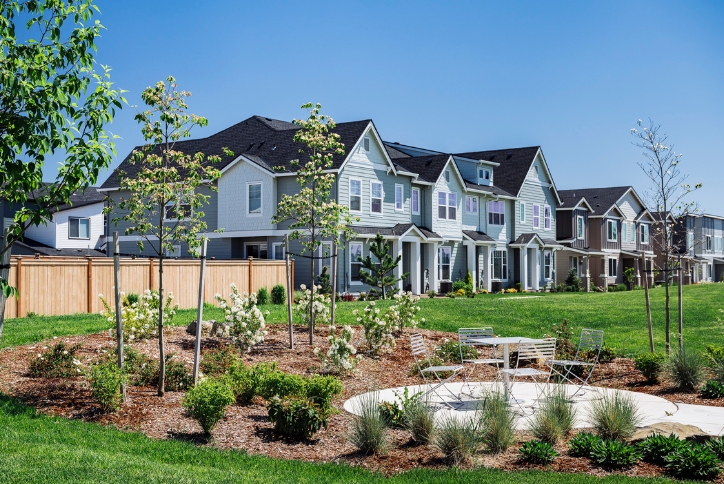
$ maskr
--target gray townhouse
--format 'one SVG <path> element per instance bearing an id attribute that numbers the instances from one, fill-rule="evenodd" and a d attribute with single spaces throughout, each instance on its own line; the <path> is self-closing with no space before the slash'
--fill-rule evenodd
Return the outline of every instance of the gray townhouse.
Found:
<path id="1" fill-rule="evenodd" d="M 450 154 L 383 141 L 371 120 L 338 123 L 335 129 L 345 146 L 345 156 L 335 156 L 330 172 L 337 177 L 332 193 L 358 219 L 353 225 L 356 236 L 340 245 L 338 252 L 338 291 L 357 292 L 370 289 L 360 282 L 358 257 L 369 255 L 369 242 L 379 233 L 388 240 L 393 254 L 403 256 L 399 273 L 409 273 L 399 286 L 419 294 L 429 289 L 445 292 L 455 280 L 464 278 L 469 270 L 477 287 L 495 291 L 518 283 L 535 291 L 556 280 L 556 251 L 563 247 L 556 243 L 556 209 L 561 201 L 540 147 Z M 272 224 L 271 219 L 282 196 L 300 191 L 290 162 L 300 157 L 300 145 L 292 140 L 298 127 L 288 122 L 254 116 L 207 138 L 177 142 L 175 149 L 193 153 L 220 154 L 225 146 L 235 153 L 232 157 L 221 156 L 218 192 L 207 190 L 211 202 L 204 208 L 209 240 L 208 256 L 218 259 L 254 258 L 279 259 L 284 257 L 283 236 L 288 233 L 288 223 Z M 331 244 L 324 243 L 315 259 L 295 256 L 295 282 L 309 285 L 312 268 L 317 275 L 330 263 Z M 102 185 L 101 191 L 116 199 L 122 195 L 118 175 L 120 169 L 132 176 L 137 167 L 129 163 L 130 154 Z M 134 235 L 121 237 L 121 252 L 149 257 L 152 252 L 140 253 Z M 186 248 L 178 245 L 168 256 L 188 257 Z M 292 241 L 288 252 L 300 254 L 301 244 Z M 107 231 L 125 230 L 123 222 L 115 229 L 111 223 Z"/>
<path id="2" fill-rule="evenodd" d="M 710 214 L 686 214 L 676 221 L 674 233 L 675 243 L 686 262 L 684 268 L 688 269 L 689 280 L 685 277 L 684 282 L 714 282 L 724 280 L 724 217 Z"/>

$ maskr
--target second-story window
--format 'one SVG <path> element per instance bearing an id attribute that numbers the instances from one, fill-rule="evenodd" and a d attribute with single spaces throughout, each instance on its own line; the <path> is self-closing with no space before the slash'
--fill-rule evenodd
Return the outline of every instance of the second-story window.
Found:
<path id="1" fill-rule="evenodd" d="M 635 223 L 631 223 L 630 231 L 629 233 L 630 239 L 628 240 L 632 243 L 635 243 L 636 233 L 636 225 Z"/>
<path id="2" fill-rule="evenodd" d="M 414 214 L 418 214 L 420 213 L 419 206 L 420 190 L 417 188 L 413 188 L 412 191 L 411 197 L 412 213 Z"/>
<path id="3" fill-rule="evenodd" d="M 350 194 L 349 203 L 349 210 L 357 212 L 361 211 L 361 193 L 362 189 L 361 187 L 362 183 L 361 180 L 350 179 L 349 184 L 349 190 Z"/>
<path id="4" fill-rule="evenodd" d="M 612 242 L 616 242 L 618 240 L 617 227 L 617 221 L 615 220 L 607 220 L 607 240 Z"/>
<path id="5" fill-rule="evenodd" d="M 168 221 L 184 220 L 188 218 L 191 214 L 191 205 L 182 203 L 183 204 L 178 204 L 168 203 L 165 208 L 165 219 Z"/>
<path id="6" fill-rule="evenodd" d="M 627 235 L 628 223 L 626 222 L 622 222 L 622 242 L 626 242 L 628 239 Z"/>
<path id="7" fill-rule="evenodd" d="M 523 202 L 521 202 L 520 205 L 520 221 L 521 223 L 525 223 L 526 219 L 526 204 Z"/>
<path id="8" fill-rule="evenodd" d="M 488 201 L 488 223 L 491 225 L 504 225 L 505 206 L 503 201 Z"/>
<path id="9" fill-rule="evenodd" d="M 371 213 L 382 214 L 382 198 L 383 194 L 382 183 L 378 182 L 371 182 Z"/>
<path id="10" fill-rule="evenodd" d="M 706 237 L 705 235 L 705 246 L 707 251 L 711 251 L 712 249 L 711 240 L 711 236 L 707 235 Z"/>
<path id="11" fill-rule="evenodd" d="M 438 219 L 445 219 L 456 220 L 456 214 L 457 200 L 456 193 L 438 192 Z"/>
<path id="12" fill-rule="evenodd" d="M 255 182 L 251 182 L 247 184 L 248 200 L 248 205 L 247 214 L 252 215 L 262 215 L 262 184 Z"/>
<path id="13" fill-rule="evenodd" d="M 584 239 L 584 217 L 582 216 L 577 216 L 577 223 L 576 221 L 577 229 L 576 227 L 577 233 L 576 232 L 577 239 Z"/>
<path id="14" fill-rule="evenodd" d="M 438 219 L 447 219 L 447 192 L 438 192 Z"/>
<path id="15" fill-rule="evenodd" d="M 90 239 L 90 218 L 81 218 L 71 217 L 68 219 L 69 227 L 69 238 L 76 239 Z"/>
<path id="16" fill-rule="evenodd" d="M 545 207 L 544 205 L 544 228 L 548 231 L 551 227 L 551 211 L 550 207 L 546 205 Z"/>
<path id="17" fill-rule="evenodd" d="M 536 228 L 540 228 L 540 205 L 534 204 L 533 207 L 533 228 L 538 229 Z"/>
<path id="18" fill-rule="evenodd" d="M 403 185 L 399 184 L 395 184 L 395 210 L 398 211 L 402 211 L 403 209 Z"/>
<path id="19" fill-rule="evenodd" d="M 688 232 L 687 235 L 687 250 L 693 250 L 694 246 L 694 233 L 692 232 Z"/>
<path id="20" fill-rule="evenodd" d="M 641 239 L 640 239 L 642 244 L 648 244 L 649 242 L 649 225 L 647 224 L 642 224 L 641 227 Z"/>
<path id="21" fill-rule="evenodd" d="M 477 214 L 478 212 L 478 198 L 476 197 L 466 196 L 465 203 L 465 207 L 466 213 Z"/>

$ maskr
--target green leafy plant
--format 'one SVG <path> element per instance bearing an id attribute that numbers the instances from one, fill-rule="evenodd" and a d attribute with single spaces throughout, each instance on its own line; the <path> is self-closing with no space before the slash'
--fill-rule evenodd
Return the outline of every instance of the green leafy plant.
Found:
<path id="1" fill-rule="evenodd" d="M 328 427 L 328 413 L 312 401 L 302 396 L 286 396 L 282 398 L 275 396 L 270 399 L 268 406 L 268 413 L 270 421 L 274 424 L 275 433 L 301 440 L 309 439 L 320 430 Z"/>
<path id="2" fill-rule="evenodd" d="M 643 353 L 636 356 L 634 360 L 636 369 L 642 373 L 649 383 L 657 383 L 659 380 L 659 376 L 664 369 L 667 358 L 665 354 L 661 353 Z"/>
<path id="3" fill-rule="evenodd" d="M 409 388 L 405 387 L 403 394 L 397 391 L 393 391 L 398 400 L 394 402 L 383 401 L 379 403 L 380 412 L 387 422 L 388 427 L 395 428 L 403 428 L 405 424 L 404 418 L 406 409 L 417 402 L 422 392 L 419 392 L 413 395 L 410 395 Z"/>
<path id="4" fill-rule="evenodd" d="M 715 453 L 710 449 L 705 446 L 694 443 L 690 443 L 666 457 L 666 468 L 672 472 L 676 477 L 706 480 L 712 479 L 719 475 L 722 463 Z"/>
<path id="5" fill-rule="evenodd" d="M 594 446 L 602 442 L 601 437 L 587 432 L 581 432 L 570 439 L 568 445 L 570 455 L 577 457 L 590 457 Z"/>
<path id="6" fill-rule="evenodd" d="M 567 289 L 570 288 L 570 292 L 581 292 L 581 281 L 579 277 L 575 268 L 569 269 L 569 271 L 565 280 L 565 285 Z"/>
<path id="7" fill-rule="evenodd" d="M 450 463 L 455 465 L 459 465 L 467 462 L 470 458 L 478 449 L 480 445 L 480 438 L 475 420 L 467 418 L 457 418 L 453 415 L 442 420 L 436 431 L 435 443 L 435 447 L 443 453 Z"/>
<path id="8" fill-rule="evenodd" d="M 724 383 L 722 383 L 717 380 L 708 380 L 700 390 L 700 393 L 703 398 L 714 399 L 724 398 Z"/>
<path id="9" fill-rule="evenodd" d="M 264 287 L 263 287 L 259 289 L 258 290 L 256 295 L 257 299 L 257 304 L 260 305 L 264 305 L 268 304 L 269 300 L 269 294 L 266 288 Z"/>
<path id="10" fill-rule="evenodd" d="M 240 366 L 232 368 L 230 372 L 224 376 L 224 380 L 227 385 L 232 391 L 238 403 L 245 404 L 249 403 L 258 394 L 261 384 L 267 376 L 276 371 L 276 363 L 258 363 L 246 367 Z"/>
<path id="11" fill-rule="evenodd" d="M 418 398 L 416 398 L 403 408 L 403 416 L 404 428 L 410 432 L 414 441 L 419 444 L 426 445 L 433 442 L 435 433 L 435 422 L 434 407 L 427 402 L 423 401 Z"/>
<path id="12" fill-rule="evenodd" d="M 619 440 L 605 440 L 598 443 L 593 446 L 590 455 L 591 459 L 599 465 L 604 467 L 620 469 L 630 467 L 640 459 L 640 455 L 637 448 Z"/>
<path id="13" fill-rule="evenodd" d="M 629 439 L 642 419 L 638 404 L 632 394 L 620 392 L 605 392 L 600 399 L 595 399 L 591 401 L 588 418 L 591 425 L 596 433 L 605 440 L 624 440 Z"/>
<path id="14" fill-rule="evenodd" d="M 616 352 L 615 348 L 608 346 L 604 344 L 601 349 L 599 357 L 599 363 L 603 364 L 612 362 L 617 356 L 617 352 Z"/>
<path id="15" fill-rule="evenodd" d="M 139 303 L 140 297 L 139 299 L 139 294 L 135 293 L 129 293 L 125 298 L 123 302 L 126 305 L 131 305 Z"/>
<path id="16" fill-rule="evenodd" d="M 67 345 L 64 341 L 60 341 L 53 346 L 31 360 L 29 368 L 29 373 L 32 378 L 67 378 L 79 376 L 82 371 L 80 367 L 80 363 L 77 359 L 77 354 L 82 346 L 80 343 L 72 345 Z"/>
<path id="17" fill-rule="evenodd" d="M 293 395 L 302 396 L 305 394 L 305 382 L 304 378 L 300 376 L 279 371 L 275 371 L 266 375 L 259 385 L 257 390 L 257 394 L 267 400 L 271 400 L 275 396 L 282 398 Z"/>
<path id="18" fill-rule="evenodd" d="M 549 443 L 537 440 L 533 441 L 524 442 L 519 450 L 520 458 L 522 461 L 536 464 L 550 464 L 559 454 Z"/>
<path id="19" fill-rule="evenodd" d="M 167 355 L 166 365 L 165 390 L 170 391 L 185 391 L 193 385 L 193 376 L 189 368 L 185 364 L 180 361 L 173 359 L 173 353 Z"/>
<path id="20" fill-rule="evenodd" d="M 667 367 L 667 375 L 678 390 L 685 392 L 695 392 L 705 378 L 703 363 L 702 359 L 698 353 L 684 348 L 680 351 L 674 352 L 669 359 Z"/>
<path id="21" fill-rule="evenodd" d="M 461 347 L 462 349 L 462 354 L 464 359 L 474 359 L 478 357 L 478 351 L 472 346 L 460 345 L 459 342 L 452 339 L 445 338 L 435 349 L 435 355 L 444 362 L 453 362 L 459 364 L 461 360 Z"/>
<path id="22" fill-rule="evenodd" d="M 371 287 L 369 294 L 384 299 L 397 292 L 396 286 L 399 280 L 407 278 L 409 273 L 401 274 L 399 277 L 392 272 L 400 265 L 402 259 L 401 255 L 392 256 L 390 252 L 390 244 L 386 241 L 382 235 L 378 233 L 373 241 L 370 242 L 369 249 L 369 253 L 373 255 L 376 260 L 373 260 L 368 254 L 365 258 L 360 257 L 361 267 L 359 274 L 360 280 Z"/>
<path id="23" fill-rule="evenodd" d="M 317 279 L 320 294 L 332 294 L 332 287 L 330 281 L 331 277 L 327 266 L 323 266 L 322 270 Z"/>
<path id="24" fill-rule="evenodd" d="M 342 382 L 338 378 L 331 376 L 315 376 L 306 380 L 304 390 L 305 396 L 324 410 L 331 409 L 331 400 L 342 393 L 344 389 Z"/>
<path id="25" fill-rule="evenodd" d="M 555 445 L 565 437 L 569 435 L 576 422 L 576 410 L 572 403 L 569 399 L 564 389 L 553 391 L 544 399 L 540 403 L 538 410 L 531 418 L 529 427 L 532 434 L 539 440 Z"/>
<path id="26" fill-rule="evenodd" d="M 494 391 L 486 394 L 483 398 L 477 411 L 480 424 L 480 434 L 482 443 L 489 452 L 496 453 L 504 452 L 515 442 L 515 424 L 516 418 L 505 394 L 501 392 Z"/>
<path id="27" fill-rule="evenodd" d="M 380 455 L 385 453 L 389 445 L 389 437 L 386 430 L 387 426 L 387 422 L 381 412 L 378 403 L 379 392 L 369 392 L 359 397 L 357 402 L 352 421 L 351 426 L 346 435 L 347 439 L 364 454 L 369 455 L 371 454 Z"/>
<path id="28" fill-rule="evenodd" d="M 716 454 L 719 459 L 724 459 L 724 436 L 720 436 L 718 437 L 714 437 L 707 441 L 706 445 L 710 450 Z"/>
<path id="29" fill-rule="evenodd" d="M 118 411 L 122 400 L 121 385 L 126 383 L 126 377 L 121 369 L 113 361 L 109 361 L 90 366 L 89 376 L 89 385 L 92 397 L 98 402 L 103 410 L 108 412 Z"/>
<path id="30" fill-rule="evenodd" d="M 277 284 L 272 287 L 271 294 L 271 300 L 272 304 L 279 305 L 284 304 L 286 300 L 286 291 L 285 287 L 281 284 Z"/>
<path id="31" fill-rule="evenodd" d="M 207 379 L 189 390 L 184 397 L 182 403 L 187 412 L 190 417 L 195 419 L 199 423 L 206 434 L 209 434 L 215 426 L 223 417 L 228 406 L 234 403 L 234 395 L 231 389 L 222 381 L 214 379 Z"/>
<path id="32" fill-rule="evenodd" d="M 656 434 L 649 436 L 638 444 L 638 448 L 642 458 L 646 462 L 653 464 L 662 466 L 666 464 L 666 457 L 688 445 L 688 443 L 672 433 L 671 435 L 667 436 Z"/>
<path id="33" fill-rule="evenodd" d="M 573 330 L 568 319 L 563 319 L 560 324 L 553 324 L 552 329 L 553 335 L 556 339 L 556 353 L 559 359 L 573 359 L 576 352 L 576 347 L 573 341 Z"/>
<path id="34" fill-rule="evenodd" d="M 202 373 L 207 376 L 218 376 L 226 374 L 233 368 L 243 364 L 238 351 L 236 347 L 230 344 L 224 344 L 218 347 L 202 352 L 199 368 Z"/>

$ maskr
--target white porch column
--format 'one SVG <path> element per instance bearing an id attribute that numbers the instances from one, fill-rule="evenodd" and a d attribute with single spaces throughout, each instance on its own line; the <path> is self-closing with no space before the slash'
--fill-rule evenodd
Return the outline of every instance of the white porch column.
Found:
<path id="1" fill-rule="evenodd" d="M 429 272 L 429 280 L 430 290 L 438 291 L 438 277 L 437 273 L 438 259 L 438 249 L 437 251 L 438 243 L 427 243 L 427 253 L 426 262 L 428 267 L 427 268 Z"/>
<path id="2" fill-rule="evenodd" d="M 635 260 L 635 269 L 636 273 L 635 277 L 637 286 L 641 286 L 641 285 L 640 262 L 638 257 L 636 257 Z"/>
<path id="3" fill-rule="evenodd" d="M 534 249 L 533 263 L 535 264 L 534 276 L 534 280 L 532 282 L 532 289 L 537 292 L 540 288 L 540 268 L 541 264 L 540 257 L 540 251 L 537 245 Z"/>
<path id="4" fill-rule="evenodd" d="M 585 267 L 585 291 L 588 292 L 590 291 L 591 282 L 590 279 L 590 259 L 588 256 L 584 256 L 583 259 Z"/>
<path id="5" fill-rule="evenodd" d="M 524 290 L 528 288 L 527 280 L 528 268 L 527 247 L 522 247 L 518 250 L 520 250 L 520 278 L 521 288 Z"/>
<path id="6" fill-rule="evenodd" d="M 402 256 L 402 250 L 403 244 L 401 240 L 397 239 L 391 241 L 391 256 L 396 259 L 398 256 Z M 397 283 L 398 289 L 401 292 L 403 289 L 403 281 L 401 277 L 403 273 L 403 267 L 404 261 L 401 259 L 394 272 L 396 278 L 400 278 Z"/>
<path id="7" fill-rule="evenodd" d="M 493 247 L 485 247 L 484 250 L 484 287 L 487 291 L 491 292 L 492 262 L 492 257 Z"/>
<path id="8" fill-rule="evenodd" d="M 473 291 L 477 290 L 477 281 L 478 279 L 476 267 L 477 257 L 477 246 L 472 243 L 467 243 L 467 268 L 470 273 L 472 277 Z"/>
<path id="9" fill-rule="evenodd" d="M 415 241 L 411 243 L 410 275 L 412 286 L 412 293 L 418 295 L 421 293 L 421 266 L 420 241 Z"/>

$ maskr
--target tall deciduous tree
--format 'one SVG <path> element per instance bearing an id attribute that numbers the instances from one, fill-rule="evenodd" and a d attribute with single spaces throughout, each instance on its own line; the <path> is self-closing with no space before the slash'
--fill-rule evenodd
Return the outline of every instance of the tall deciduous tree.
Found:
<path id="1" fill-rule="evenodd" d="M 160 372 L 158 384 L 158 395 L 163 397 L 165 375 L 164 322 L 165 295 L 164 291 L 163 262 L 168 253 L 176 251 L 174 246 L 183 243 L 187 245 L 189 253 L 197 256 L 203 240 L 201 233 L 207 227 L 202 209 L 210 197 L 198 190 L 204 186 L 217 191 L 215 182 L 222 174 L 212 165 L 220 160 L 220 154 L 209 155 L 199 152 L 193 154 L 175 149 L 178 141 L 190 136 L 192 128 L 207 126 L 207 119 L 187 112 L 186 98 L 192 94 L 177 90 L 176 81 L 172 76 L 143 91 L 142 99 L 150 109 L 139 113 L 134 117 L 142 126 L 141 130 L 146 144 L 139 150 L 134 150 L 129 163 L 139 166 L 133 174 L 119 173 L 121 196 L 116 200 L 110 199 L 105 211 L 115 215 L 113 222 L 125 221 L 129 224 L 125 231 L 126 235 L 138 234 L 138 247 L 143 251 L 147 244 L 159 259 L 159 304 L 158 333 L 160 361 Z M 228 150 L 224 149 L 224 155 L 233 156 Z"/>
<path id="2" fill-rule="evenodd" d="M 108 67 L 95 65 L 96 39 L 104 27 L 92 16 L 99 11 L 92 0 L 48 0 L 22 1 L 2 0 L 0 7 L 0 199 L 21 208 L 17 212 L 6 237 L 0 239 L 0 253 L 6 260 L 14 242 L 20 239 L 29 227 L 50 221 L 54 208 L 69 201 L 71 195 L 95 183 L 100 170 L 109 166 L 115 153 L 113 139 L 104 130 L 124 101 L 122 91 L 113 89 Z M 2 333 L 6 299 L 16 293 L 8 283 L 9 267 L 5 264 L 0 270 L 0 338 Z M 50 156 L 63 157 L 53 183 L 43 184 L 45 161 Z M 35 203 L 25 207 L 31 193 Z"/>
<path id="3" fill-rule="evenodd" d="M 670 307 L 669 274 L 674 266 L 674 256 L 680 250 L 676 245 L 677 241 L 674 236 L 675 224 L 669 217 L 676 220 L 687 213 L 696 210 L 696 203 L 684 200 L 693 191 L 702 187 L 701 183 L 693 185 L 687 183 L 688 175 L 683 175 L 678 167 L 683 155 L 674 151 L 673 146 L 668 144 L 668 136 L 661 132 L 661 127 L 649 119 L 649 125 L 645 127 L 641 120 L 637 121 L 638 128 L 632 128 L 631 133 L 636 139 L 633 144 L 642 149 L 646 161 L 637 163 L 652 183 L 646 194 L 647 201 L 655 213 L 655 223 L 652 241 L 659 246 L 660 253 L 664 255 L 664 264 L 662 270 L 665 276 L 665 330 L 666 354 L 670 354 Z"/>
<path id="4" fill-rule="evenodd" d="M 359 275 L 362 282 L 371 286 L 370 293 L 374 294 L 376 293 L 384 299 L 389 295 L 397 292 L 395 287 L 400 280 L 406 278 L 410 273 L 403 273 L 401 277 L 396 277 L 392 272 L 397 268 L 401 261 L 402 256 L 393 257 L 390 253 L 390 247 L 381 234 L 377 234 L 375 240 L 370 243 L 370 252 L 377 260 L 375 263 L 369 255 L 364 258 L 358 258 L 362 264 Z"/>
<path id="5" fill-rule="evenodd" d="M 339 204 L 331 196 L 331 190 L 336 178 L 335 174 L 327 171 L 332 168 L 334 155 L 345 155 L 344 147 L 338 134 L 331 132 L 336 125 L 331 117 L 320 114 L 321 104 L 306 103 L 300 108 L 310 110 L 307 120 L 293 120 L 294 124 L 301 128 L 294 134 L 294 141 L 305 145 L 299 150 L 300 154 L 309 156 L 309 161 L 303 164 L 298 159 L 291 161 L 290 165 L 296 170 L 296 181 L 301 187 L 300 193 L 292 195 L 284 194 L 279 202 L 272 223 L 277 224 L 289 221 L 290 240 L 300 240 L 303 247 L 302 253 L 308 252 L 314 258 L 323 241 L 330 241 L 339 243 L 342 237 L 349 239 L 355 234 L 349 226 L 353 221 L 347 206 Z M 310 304 L 309 338 L 312 345 L 314 323 L 313 304 Z M 312 301 L 315 292 L 314 262 L 310 267 Z"/>

